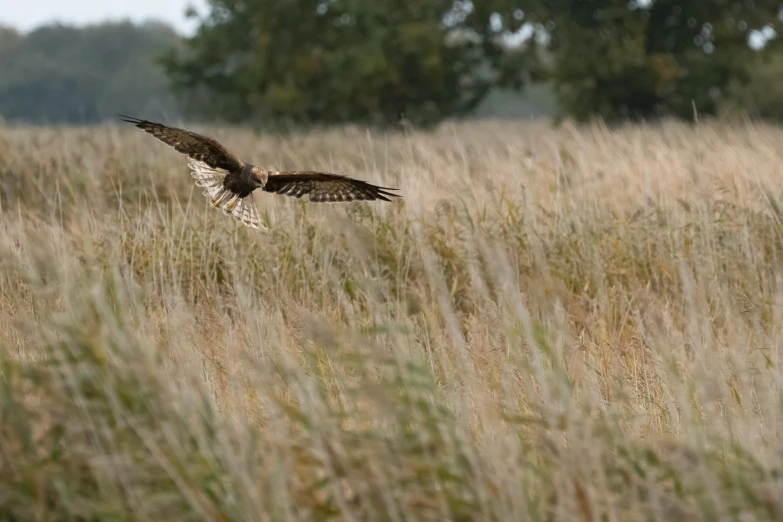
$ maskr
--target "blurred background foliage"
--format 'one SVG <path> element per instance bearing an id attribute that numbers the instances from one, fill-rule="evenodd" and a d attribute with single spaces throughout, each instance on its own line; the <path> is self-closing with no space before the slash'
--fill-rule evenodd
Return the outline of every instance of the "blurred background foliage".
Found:
<path id="1" fill-rule="evenodd" d="M 0 28 L 0 115 L 7 120 L 21 120 L 39 123 L 88 123 L 116 117 L 118 110 L 160 116 L 177 108 L 164 72 L 156 62 L 157 56 L 176 45 L 179 37 L 169 26 L 156 23 L 137 25 L 129 23 L 108 23 L 84 28 L 55 25 L 41 27 L 27 34 L 20 34 L 9 28 Z"/>
<path id="2" fill-rule="evenodd" d="M 385 126 L 406 122 L 425 127 L 453 117 L 570 117 L 581 121 L 597 116 L 606 120 L 647 119 L 665 116 L 692 119 L 694 115 L 757 118 L 775 121 L 783 119 L 783 103 L 777 93 L 783 73 L 783 58 L 777 36 L 782 2 L 768 0 L 384 0 L 210 0 L 204 13 L 192 13 L 200 25 L 193 36 L 183 37 L 164 24 L 109 23 L 79 28 L 52 24 L 22 35 L 11 28 L 0 28 L 0 116 L 10 121 L 88 123 L 112 118 L 121 111 L 153 118 L 182 118 L 270 125 L 356 123 Z"/>

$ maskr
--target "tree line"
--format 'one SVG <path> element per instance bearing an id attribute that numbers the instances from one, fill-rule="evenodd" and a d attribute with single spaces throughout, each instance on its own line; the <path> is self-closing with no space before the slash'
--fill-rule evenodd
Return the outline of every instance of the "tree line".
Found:
<path id="1" fill-rule="evenodd" d="M 781 20 L 781 2 L 776 0 L 342 0 L 209 0 L 204 13 L 192 13 L 200 22 L 195 34 L 185 39 L 161 24 L 106 24 L 81 29 L 51 25 L 24 35 L 0 28 L 0 115 L 9 120 L 88 122 L 113 117 L 119 110 L 150 117 L 183 115 L 197 119 L 275 125 L 328 124 L 351 122 L 389 126 L 405 121 L 425 127 L 447 118 L 470 116 L 494 93 L 544 85 L 552 90 L 559 116 L 583 120 L 598 116 L 607 120 L 648 119 L 666 115 L 690 120 L 695 115 L 741 114 L 770 119 L 783 119 L 783 98 L 776 95 L 783 78 L 783 55 L 776 36 Z"/>
<path id="2" fill-rule="evenodd" d="M 109 23 L 82 28 L 54 25 L 41 27 L 27 34 L 21 34 L 11 28 L 0 27 L 0 116 L 6 120 L 39 123 L 91 123 L 115 117 L 119 110 L 161 117 L 165 115 L 176 116 L 179 109 L 165 72 L 157 62 L 159 56 L 177 45 L 179 37 L 170 26 L 157 23 L 137 25 L 129 23 Z"/>

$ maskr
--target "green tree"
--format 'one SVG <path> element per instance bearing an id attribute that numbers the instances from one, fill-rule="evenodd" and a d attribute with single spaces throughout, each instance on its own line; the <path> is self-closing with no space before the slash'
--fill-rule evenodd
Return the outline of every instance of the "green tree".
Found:
<path id="1" fill-rule="evenodd" d="M 170 27 L 157 23 L 149 23 L 139 26 L 128 23 L 111 23 L 82 28 L 54 25 L 39 28 L 23 36 L 11 31 L 0 31 L 0 115 L 9 120 L 54 123 L 60 122 L 87 123 L 115 117 L 118 112 L 143 113 L 147 114 L 169 112 L 177 107 L 168 87 L 168 81 L 154 59 L 177 43 L 178 36 Z"/>
<path id="2" fill-rule="evenodd" d="M 720 107 L 720 115 L 732 119 L 746 116 L 750 118 L 778 122 L 783 122 L 783 51 L 776 45 L 773 49 L 766 49 L 762 52 L 757 53 L 752 65 L 748 82 L 731 81 L 727 90 L 727 94 Z"/>
<path id="3" fill-rule="evenodd" d="M 547 28 L 551 39 L 549 47 L 554 56 L 553 79 L 561 110 L 579 119 L 597 115 L 609 119 L 653 116 L 667 113 L 690 119 L 695 108 L 699 113 L 715 114 L 730 82 L 742 84 L 747 81 L 754 51 L 748 45 L 749 33 L 767 26 L 776 27 L 781 6 L 780 0 L 731 1 L 725 0 L 542 0 L 535 11 L 539 22 Z"/>
<path id="4" fill-rule="evenodd" d="M 0 25 L 0 67 L 4 62 L 5 57 L 18 42 L 21 37 L 17 31 L 13 28 Z"/>
<path id="5" fill-rule="evenodd" d="M 525 16 L 507 0 L 488 0 L 480 2 L 441 0 L 209 0 L 209 11 L 200 21 L 200 28 L 181 51 L 173 52 L 163 62 L 176 88 L 187 97 L 192 114 L 231 121 L 251 120 L 326 123 L 358 121 L 380 124 L 394 123 L 403 115 L 412 123 L 429 124 L 446 117 L 469 113 L 495 85 L 519 85 L 524 78 L 526 53 L 507 50 L 502 37 L 520 28 Z"/>

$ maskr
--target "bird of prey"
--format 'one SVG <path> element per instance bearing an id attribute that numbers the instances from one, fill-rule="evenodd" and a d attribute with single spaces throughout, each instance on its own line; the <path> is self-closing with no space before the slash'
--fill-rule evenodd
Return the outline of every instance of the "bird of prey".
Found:
<path id="1" fill-rule="evenodd" d="M 308 194 L 310 202 L 322 202 L 333 203 L 360 200 L 374 200 L 391 201 L 388 197 L 401 197 L 387 191 L 396 189 L 376 186 L 366 182 L 335 174 L 312 171 L 271 171 L 242 161 L 215 139 L 182 129 L 168 126 L 157 122 L 120 115 L 123 121 L 131 123 L 190 158 L 188 165 L 197 186 L 204 188 L 203 194 L 209 199 L 213 208 L 220 208 L 225 215 L 229 215 L 250 227 L 258 229 L 262 224 L 251 194 L 256 189 L 298 198 Z"/>

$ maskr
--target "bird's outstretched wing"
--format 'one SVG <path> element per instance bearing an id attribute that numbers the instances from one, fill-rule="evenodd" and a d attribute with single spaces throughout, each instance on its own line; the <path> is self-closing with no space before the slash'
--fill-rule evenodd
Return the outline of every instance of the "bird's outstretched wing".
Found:
<path id="1" fill-rule="evenodd" d="M 263 186 L 263 191 L 299 198 L 308 193 L 310 202 L 325 202 L 330 203 L 347 202 L 359 200 L 375 200 L 392 201 L 388 198 L 401 196 L 386 191 L 396 189 L 376 186 L 366 182 L 339 175 L 320 172 L 306 171 L 285 171 L 269 173 L 267 183 Z"/>
<path id="2" fill-rule="evenodd" d="M 179 152 L 186 155 L 196 161 L 201 162 L 213 168 L 225 170 L 231 172 L 243 168 L 243 162 L 221 144 L 212 138 L 179 128 L 171 127 L 157 122 L 120 115 L 122 120 L 133 124 Z"/>

